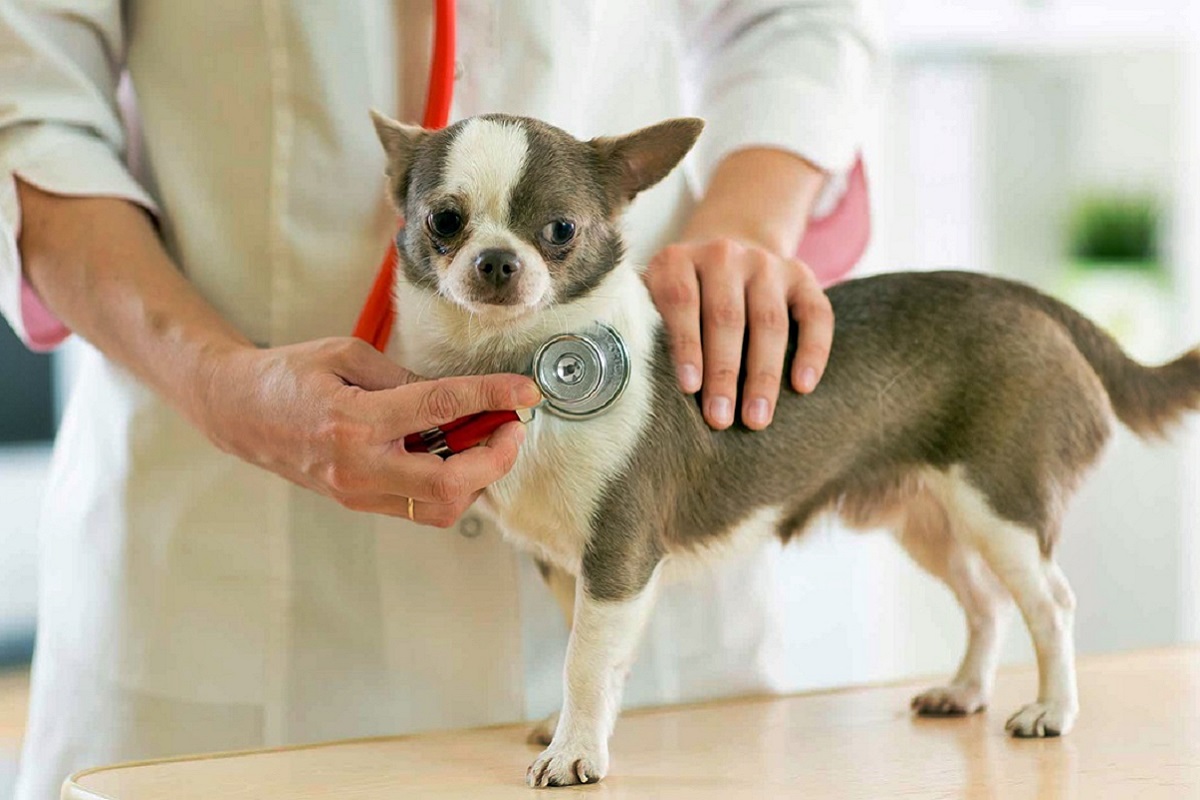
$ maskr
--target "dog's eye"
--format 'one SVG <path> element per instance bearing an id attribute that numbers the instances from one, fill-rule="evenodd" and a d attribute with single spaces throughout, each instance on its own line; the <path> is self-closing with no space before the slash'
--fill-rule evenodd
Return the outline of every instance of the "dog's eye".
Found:
<path id="1" fill-rule="evenodd" d="M 458 234 L 463 229 L 463 220 L 460 214 L 451 210 L 444 210 L 431 213 L 428 219 L 428 224 L 431 231 L 438 236 L 444 238 L 449 238 Z"/>
<path id="2" fill-rule="evenodd" d="M 575 224 L 568 220 L 555 220 L 544 227 L 541 232 L 541 235 L 544 240 L 553 245 L 564 245 L 573 239 L 575 235 Z"/>

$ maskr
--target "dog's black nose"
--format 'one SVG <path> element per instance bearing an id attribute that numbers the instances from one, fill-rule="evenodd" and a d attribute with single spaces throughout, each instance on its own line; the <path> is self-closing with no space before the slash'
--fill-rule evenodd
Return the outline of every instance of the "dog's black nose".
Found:
<path id="1" fill-rule="evenodd" d="M 513 251 L 504 249 L 488 249 L 481 252 L 475 261 L 475 267 L 481 278 L 498 288 L 510 280 L 521 268 L 521 264 L 517 256 Z"/>

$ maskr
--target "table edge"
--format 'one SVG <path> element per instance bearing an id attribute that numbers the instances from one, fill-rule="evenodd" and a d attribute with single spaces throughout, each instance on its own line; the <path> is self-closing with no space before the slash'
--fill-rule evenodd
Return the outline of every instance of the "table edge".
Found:
<path id="1" fill-rule="evenodd" d="M 439 734 L 477 732 L 514 727 L 523 724 L 519 721 L 457 729 L 434 730 L 408 734 L 371 736 L 300 744 L 244 749 L 123 762 L 85 769 L 72 774 L 63 782 L 60 800 L 114 800 L 108 796 L 80 785 L 81 780 L 103 772 L 184 762 L 195 762 L 305 750 L 312 750 L 377 742 L 391 742 Z M 621 716 L 640 716 L 702 709 L 734 704 L 773 702 L 784 700 L 827 696 L 864 691 L 882 690 L 920 683 L 932 676 L 924 675 L 891 680 L 778 694 L 760 693 L 686 703 L 643 707 L 624 712 Z M 1166 646 L 1092 654 L 1078 659 L 1077 667 L 1131 658 L 1157 657 L 1200 653 L 1200 642 L 1185 642 Z M 1007 664 L 998 671 L 1002 674 L 1016 673 L 1033 670 L 1033 663 Z"/>

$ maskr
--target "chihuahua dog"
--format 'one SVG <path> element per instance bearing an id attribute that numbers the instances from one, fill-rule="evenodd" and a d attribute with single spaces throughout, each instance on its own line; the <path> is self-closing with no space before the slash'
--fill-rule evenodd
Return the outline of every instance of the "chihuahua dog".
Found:
<path id="1" fill-rule="evenodd" d="M 1006 728 L 1019 737 L 1054 737 L 1070 731 L 1078 712 L 1072 635 L 1074 596 L 1053 557 L 1067 500 L 1101 453 L 1116 418 L 1140 435 L 1153 435 L 1200 401 L 1200 350 L 1156 368 L 1131 361 L 1112 339 L 1076 311 L 1024 285 L 968 272 L 898 273 L 847 281 L 828 290 L 837 328 L 824 378 L 811 395 L 784 392 L 769 430 L 710 430 L 694 397 L 679 392 L 660 318 L 622 244 L 620 217 L 635 196 L 663 179 L 690 151 L 704 124 L 696 119 L 669 120 L 626 135 L 582 141 L 541 121 L 502 115 L 474 117 L 435 132 L 373 116 L 387 158 L 390 195 L 406 221 L 396 293 L 397 327 L 387 353 L 405 367 L 426 377 L 528 371 L 537 346 L 553 335 L 607 324 L 622 334 L 632 369 L 626 392 L 607 413 L 583 421 L 537 415 L 513 471 L 486 491 L 481 503 L 507 537 L 533 552 L 568 611 L 571 627 L 564 674 L 564 703 L 548 745 L 526 773 L 532 787 L 598 782 L 609 769 L 608 747 L 626 674 L 664 574 L 689 557 L 721 552 L 723 543 L 769 536 L 793 539 L 822 511 L 835 510 L 854 528 L 889 527 L 917 563 L 950 586 L 969 622 L 969 643 L 954 679 L 913 699 L 920 714 L 959 715 L 982 710 L 992 687 L 1005 619 L 1014 600 L 1036 644 L 1039 695 L 1009 718 Z"/>

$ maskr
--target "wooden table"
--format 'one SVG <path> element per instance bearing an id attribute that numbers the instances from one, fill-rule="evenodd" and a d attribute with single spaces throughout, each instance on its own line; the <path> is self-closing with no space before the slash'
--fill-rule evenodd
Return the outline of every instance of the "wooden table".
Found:
<path id="1" fill-rule="evenodd" d="M 536 795 L 580 793 L 609 798 L 953 798 L 1200 798 L 1200 647 L 1088 658 L 1080 663 L 1082 714 L 1074 733 L 1057 740 L 1012 740 L 1002 730 L 1006 716 L 1034 695 L 1035 677 L 1031 668 L 1003 670 L 991 710 L 966 719 L 916 719 L 906 711 L 909 699 L 925 682 L 716 703 L 626 714 L 613 738 L 611 775 L 599 785 L 548 790 Z M 524 743 L 526 725 L 352 742 L 109 767 L 82 773 L 66 784 L 63 797 L 73 800 L 210 800 L 217 798 L 272 800 L 392 800 L 411 797 L 488 799 L 535 796 L 523 783 L 524 772 L 537 750 Z"/>

